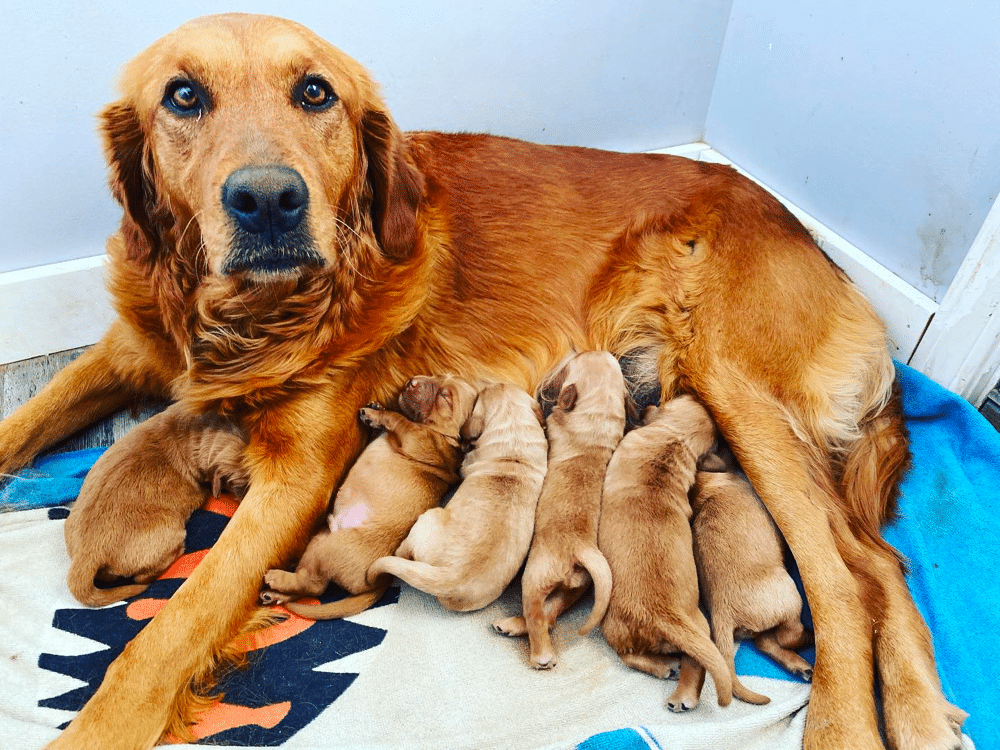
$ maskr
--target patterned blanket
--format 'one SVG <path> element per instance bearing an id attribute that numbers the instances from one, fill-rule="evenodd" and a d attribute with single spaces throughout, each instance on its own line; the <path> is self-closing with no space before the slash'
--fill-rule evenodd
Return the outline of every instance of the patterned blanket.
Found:
<path id="1" fill-rule="evenodd" d="M 737 654 L 737 670 L 750 688 L 772 697 L 769 705 L 717 707 L 710 679 L 696 711 L 676 716 L 663 707 L 672 685 L 625 668 L 598 633 L 582 638 L 575 634 L 590 608 L 587 600 L 557 623 L 554 635 L 561 662 L 551 672 L 536 672 L 527 665 L 527 643 L 495 635 L 489 623 L 521 608 L 516 582 L 501 599 L 481 612 L 460 615 L 443 610 L 435 599 L 405 586 L 393 586 L 376 607 L 349 620 L 317 622 L 291 617 L 240 641 L 248 661 L 221 679 L 222 700 L 193 729 L 201 744 L 230 747 L 347 748 L 672 748 L 765 749 L 800 748 L 810 688 L 744 644 Z M 214 543 L 236 506 L 227 498 L 212 499 L 189 520 L 185 555 L 140 597 L 101 609 L 87 609 L 73 599 L 64 584 L 68 563 L 61 526 L 98 449 L 42 459 L 0 490 L 0 557 L 0 596 L 6 604 L 0 623 L 0 736 L 27 750 L 44 747 L 93 693 L 111 661 L 160 608 Z M 899 369 L 915 462 L 904 484 L 900 520 L 886 529 L 886 537 L 911 558 L 910 587 L 933 632 L 942 681 L 949 698 L 970 712 L 964 748 L 997 749 L 995 672 L 1000 652 L 994 576 L 1000 515 L 1000 437 L 968 404 L 902 365 Z M 330 590 L 322 600 L 338 599 L 344 593 Z"/>

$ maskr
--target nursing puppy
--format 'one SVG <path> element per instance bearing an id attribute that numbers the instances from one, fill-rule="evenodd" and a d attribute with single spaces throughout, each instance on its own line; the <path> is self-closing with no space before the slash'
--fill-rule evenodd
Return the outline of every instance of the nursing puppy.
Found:
<path id="1" fill-rule="evenodd" d="M 697 707 L 707 668 L 715 683 L 719 705 L 729 705 L 734 690 L 730 670 L 710 638 L 709 624 L 699 609 L 699 589 L 690 528 L 691 508 L 688 498 L 699 458 L 711 449 L 716 440 L 716 427 L 706 410 L 690 396 L 681 396 L 658 407 L 649 407 L 644 414 L 644 425 L 626 435 L 611 459 L 605 479 L 598 543 L 608 562 L 615 583 L 601 628 L 606 639 L 627 665 L 661 678 L 674 674 L 679 656 L 680 676 L 678 687 L 667 701 L 667 708 L 678 713 Z"/>
<path id="2" fill-rule="evenodd" d="M 90 606 L 103 606 L 141 593 L 183 554 L 186 522 L 191 514 L 204 503 L 209 491 L 216 496 L 225 488 L 241 496 L 247 488 L 247 474 L 241 462 L 246 438 L 233 426 L 212 415 L 192 415 L 175 405 L 137 425 L 105 451 L 89 472 L 63 529 L 71 561 L 68 576 L 68 588 L 79 601 Z M 131 578 L 125 585 L 97 588 L 95 581 L 111 583 Z"/>
<path id="3" fill-rule="evenodd" d="M 625 429 L 627 396 L 621 369 L 614 357 L 606 352 L 585 352 L 574 355 L 540 389 L 539 397 L 546 400 L 558 393 L 546 423 L 549 442 L 548 467 L 536 511 L 535 531 L 522 580 L 523 617 L 510 617 L 493 624 L 498 632 L 511 636 L 528 634 L 530 645 L 530 662 L 537 670 L 554 667 L 556 660 L 549 632 L 558 616 L 581 597 L 593 580 L 595 604 L 590 616 L 579 633 L 585 635 L 602 620 L 611 595 L 611 570 L 596 544 L 604 473 Z"/>
<path id="4" fill-rule="evenodd" d="M 694 551 L 703 598 L 711 619 L 714 642 L 730 668 L 735 696 L 751 703 L 767 703 L 769 698 L 744 688 L 734 670 L 734 632 L 751 636 L 759 649 L 789 671 L 807 680 L 811 679 L 812 666 L 793 650 L 810 645 L 813 639 L 801 622 L 802 599 L 784 564 L 784 545 L 776 526 L 747 479 L 739 470 L 731 455 L 727 451 L 707 455 L 698 470 L 692 498 Z"/>
<path id="5" fill-rule="evenodd" d="M 474 410 L 462 433 L 464 439 L 476 442 L 461 466 L 462 483 L 445 508 L 432 508 L 422 514 L 394 556 L 379 558 L 367 572 L 371 582 L 387 572 L 438 598 L 447 609 L 458 611 L 479 610 L 497 599 L 516 574 L 527 555 L 532 536 L 536 507 L 546 471 L 547 447 L 541 410 L 536 401 L 522 389 L 506 384 L 492 384 L 481 390 Z"/>
<path id="6" fill-rule="evenodd" d="M 360 613 L 376 602 L 387 589 L 392 578 L 384 576 L 369 583 L 366 575 L 373 561 L 395 551 L 421 513 L 439 504 L 448 487 L 456 483 L 463 453 L 460 443 L 460 430 L 473 411 L 477 394 L 472 384 L 451 375 L 438 377 L 420 376 L 411 379 L 399 398 L 400 413 L 367 407 L 359 411 L 361 421 L 373 428 L 385 430 L 360 455 L 334 498 L 326 526 L 311 539 L 294 572 L 272 569 L 265 574 L 261 601 L 266 604 L 282 604 L 298 597 L 321 594 L 331 581 L 355 595 L 329 604 L 312 606 L 289 603 L 285 607 L 299 615 L 315 619 L 334 619 Z"/>

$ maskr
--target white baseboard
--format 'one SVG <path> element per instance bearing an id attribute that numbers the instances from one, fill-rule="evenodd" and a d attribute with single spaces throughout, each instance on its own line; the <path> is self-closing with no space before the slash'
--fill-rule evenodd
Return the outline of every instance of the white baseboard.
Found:
<path id="1" fill-rule="evenodd" d="M 104 254 L 91 257 L 0 274 L 0 365 L 95 343 L 116 317 L 104 281 Z"/>
<path id="2" fill-rule="evenodd" d="M 0 274 L 0 364 L 93 344 L 103 333 L 115 317 L 104 283 L 104 254 L 87 258 Z M 813 234 L 824 251 L 843 268 L 870 300 L 887 324 L 897 360 L 909 361 L 938 305 L 873 260 L 858 249 L 778 195 L 787 206 Z M 704 161 L 732 163 L 703 142 L 657 150 Z"/>

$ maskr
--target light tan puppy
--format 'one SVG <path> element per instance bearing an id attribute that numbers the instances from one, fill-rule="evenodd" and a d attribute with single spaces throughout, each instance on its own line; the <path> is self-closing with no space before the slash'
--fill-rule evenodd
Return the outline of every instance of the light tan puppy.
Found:
<path id="1" fill-rule="evenodd" d="M 766 703 L 770 699 L 748 689 L 740 683 L 734 669 L 734 633 L 752 636 L 758 648 L 788 670 L 806 680 L 811 680 L 812 666 L 793 650 L 810 645 L 813 639 L 801 622 L 802 599 L 784 564 L 784 547 L 780 534 L 756 493 L 727 450 L 706 455 L 697 474 L 692 500 L 694 549 L 702 595 L 711 619 L 714 642 L 730 667 L 735 696 L 751 703 Z"/>
<path id="2" fill-rule="evenodd" d="M 522 580 L 523 617 L 510 617 L 493 624 L 498 632 L 511 636 L 528 634 L 530 645 L 530 662 L 537 669 L 549 669 L 557 663 L 549 632 L 558 616 L 580 598 L 593 580 L 595 604 L 590 616 L 579 633 L 586 634 L 601 621 L 611 595 L 611 572 L 596 543 L 604 475 L 609 461 L 625 430 L 626 400 L 624 381 L 619 363 L 608 352 L 584 352 L 572 356 L 540 390 L 542 400 L 557 392 L 556 404 L 546 422 L 549 443 L 548 468 L 536 512 L 535 531 Z"/>
<path id="3" fill-rule="evenodd" d="M 667 708 L 678 713 L 697 707 L 707 667 L 715 682 L 719 705 L 729 704 L 734 689 L 729 668 L 710 638 L 709 623 L 699 609 L 699 589 L 690 528 L 691 508 L 688 498 L 699 458 L 711 449 L 716 440 L 716 427 L 706 410 L 690 396 L 682 396 L 657 407 L 647 408 L 643 426 L 626 435 L 611 459 L 605 480 L 598 543 L 610 566 L 615 584 L 602 630 L 606 639 L 627 665 L 661 678 L 674 674 L 680 654 L 680 684 L 667 701 Z"/>
<path id="4" fill-rule="evenodd" d="M 266 604 L 281 604 L 298 597 L 321 594 L 332 581 L 355 596 L 323 605 L 285 604 L 294 613 L 316 619 L 333 619 L 359 613 L 374 604 L 388 588 L 391 578 L 387 576 L 369 583 L 366 575 L 373 561 L 395 551 L 421 513 L 438 505 L 448 488 L 457 482 L 463 452 L 460 443 L 460 430 L 473 411 L 477 395 L 475 388 L 463 379 L 449 375 L 413 377 L 398 398 L 402 414 L 368 406 L 360 410 L 359 418 L 369 426 L 386 430 L 361 453 L 333 500 L 326 526 L 310 540 L 294 573 L 272 568 L 265 575 L 261 601 Z"/>
<path id="5" fill-rule="evenodd" d="M 233 426 L 210 414 L 193 416 L 175 405 L 139 424 L 105 451 L 89 472 L 63 529 L 71 561 L 67 582 L 75 598 L 90 606 L 101 606 L 140 594 L 184 552 L 185 525 L 192 512 L 203 504 L 209 492 L 217 496 L 224 487 L 241 496 L 247 488 L 247 474 L 241 462 L 246 438 Z M 107 584 L 129 578 L 132 582 L 109 588 L 95 586 L 95 579 Z"/>
<path id="6" fill-rule="evenodd" d="M 464 438 L 476 442 L 461 466 L 462 483 L 445 508 L 432 508 L 422 514 L 394 556 L 378 559 L 367 572 L 370 581 L 387 572 L 438 598 L 447 609 L 458 611 L 479 610 L 496 600 L 518 572 L 528 552 L 534 526 L 536 508 L 547 466 L 547 446 L 541 410 L 536 401 L 522 389 L 507 384 L 492 384 L 481 390 L 474 411 L 462 433 Z"/>

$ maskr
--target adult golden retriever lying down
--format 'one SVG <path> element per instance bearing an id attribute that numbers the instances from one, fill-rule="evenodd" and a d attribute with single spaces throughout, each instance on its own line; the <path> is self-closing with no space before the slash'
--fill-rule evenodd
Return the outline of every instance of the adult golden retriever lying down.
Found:
<path id="1" fill-rule="evenodd" d="M 509 380 L 528 390 L 572 347 L 621 353 L 646 346 L 665 394 L 691 391 L 709 408 L 794 552 L 814 616 L 818 651 L 805 740 L 806 748 L 881 748 L 873 684 L 876 666 L 889 742 L 895 748 L 952 748 L 961 713 L 943 699 L 928 632 L 908 594 L 898 560 L 878 536 L 909 455 L 882 324 L 843 273 L 818 251 L 805 230 L 770 195 L 726 168 L 672 157 L 541 146 L 493 136 L 399 132 L 363 67 L 298 24 L 268 17 L 228 15 L 193 20 L 140 54 L 124 71 L 123 97 L 104 111 L 102 121 L 114 195 L 125 208 L 121 228 L 108 242 L 110 285 L 120 318 L 97 345 L 0 426 L 0 471 L 21 467 L 48 445 L 142 393 L 162 394 L 236 417 L 249 432 L 250 491 L 214 549 L 156 618 L 113 664 L 96 694 L 52 747 L 135 748 L 153 745 L 186 704 L 186 687 L 249 617 L 265 570 L 286 564 L 302 548 L 340 478 L 363 444 L 356 410 L 370 400 L 391 400 L 413 372 L 455 372 L 477 380 Z"/>

